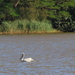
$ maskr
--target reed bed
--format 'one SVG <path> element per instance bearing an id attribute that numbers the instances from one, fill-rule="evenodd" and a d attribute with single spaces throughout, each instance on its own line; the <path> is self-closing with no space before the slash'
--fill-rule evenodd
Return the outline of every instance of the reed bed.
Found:
<path id="1" fill-rule="evenodd" d="M 41 21 L 29 20 L 31 21 L 24 19 L 22 20 L 16 20 L 12 22 L 13 21 L 6 21 L 2 22 L 2 25 L 1 25 L 3 29 L 2 28 L 2 32 L 7 32 L 12 33 L 16 32 L 14 33 L 23 33 L 21 32 L 27 33 L 31 33 L 35 32 L 33 33 L 38 32 L 36 33 L 41 32 L 39 33 L 44 32 L 51 32 L 55 30 L 52 26 L 51 22 L 47 21 Z M 1 30 L 1 29 L 0 28 L 0 30 Z"/>

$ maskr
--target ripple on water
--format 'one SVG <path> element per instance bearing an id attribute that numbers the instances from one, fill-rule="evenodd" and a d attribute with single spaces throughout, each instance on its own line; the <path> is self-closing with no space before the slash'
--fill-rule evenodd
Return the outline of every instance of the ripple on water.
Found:
<path id="1" fill-rule="evenodd" d="M 75 73 L 75 34 L 44 34 L 38 35 L 40 34 L 33 35 L 34 34 L 30 35 L 0 35 L 0 75 L 74 75 Z M 28 63 L 19 61 L 19 59 L 21 55 L 24 52 L 26 55 L 26 57 L 31 57 L 36 60 L 36 62 L 32 62 Z"/>

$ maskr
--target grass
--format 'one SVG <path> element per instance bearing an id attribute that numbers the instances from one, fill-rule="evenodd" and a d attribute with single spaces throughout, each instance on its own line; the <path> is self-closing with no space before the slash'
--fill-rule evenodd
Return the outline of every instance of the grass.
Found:
<path id="1" fill-rule="evenodd" d="M 43 21 L 39 22 L 41 21 L 29 20 L 31 21 L 24 19 L 22 20 L 16 20 L 12 22 L 13 21 L 6 21 L 2 22 L 2 26 L 1 24 L 2 27 L 0 27 L 0 32 L 4 32 L 8 33 L 8 32 L 12 34 L 13 33 L 40 33 L 44 32 L 42 33 L 47 32 L 52 32 L 56 31 L 52 26 L 51 22 L 47 21 Z"/>

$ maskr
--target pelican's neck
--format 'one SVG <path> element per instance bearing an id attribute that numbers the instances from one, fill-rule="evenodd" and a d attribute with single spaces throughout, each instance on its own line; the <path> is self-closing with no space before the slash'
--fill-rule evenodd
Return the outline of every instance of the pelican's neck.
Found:
<path id="1" fill-rule="evenodd" d="M 22 59 L 20 60 L 24 60 L 25 56 L 24 52 L 22 55 Z"/>

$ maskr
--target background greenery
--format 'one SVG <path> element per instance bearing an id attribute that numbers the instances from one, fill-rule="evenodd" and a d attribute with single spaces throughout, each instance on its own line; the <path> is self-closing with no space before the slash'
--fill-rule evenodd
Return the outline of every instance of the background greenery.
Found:
<path id="1" fill-rule="evenodd" d="M 1 28 L 1 32 L 2 31 L 13 33 L 13 32 L 24 33 L 22 32 L 30 33 L 33 32 L 31 33 L 35 32 L 33 33 L 37 32 L 40 33 L 38 32 L 43 32 L 44 31 L 45 32 L 54 31 L 53 27 L 52 29 L 52 23 L 51 25 L 50 21 L 41 21 L 29 20 L 31 21 L 23 19 L 22 20 L 18 20 L 12 21 L 14 22 L 8 21 L 2 22 L 2 27 L 4 28 Z"/>
<path id="2" fill-rule="evenodd" d="M 24 32 L 27 27 L 29 31 L 35 30 L 36 28 L 36 32 L 37 31 L 42 29 L 42 31 L 46 29 L 48 30 L 46 31 L 52 30 L 49 27 L 51 26 L 52 27 L 65 32 L 75 32 L 75 0 L 0 0 L 0 31 L 10 31 L 10 29 L 12 33 L 12 29 L 14 31 L 19 30 L 17 29 L 24 30 Z M 42 27 L 42 23 L 43 25 L 43 30 Z M 24 27 L 25 25 L 26 27 L 26 28 Z M 20 19 L 20 23 L 19 21 Z M 40 26 L 39 24 L 40 22 Z"/>

